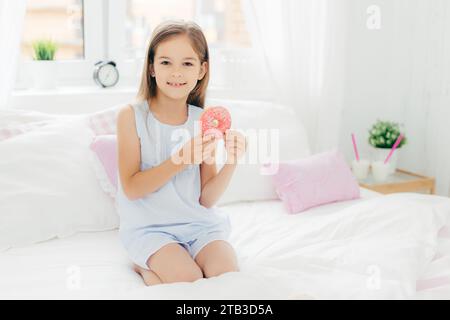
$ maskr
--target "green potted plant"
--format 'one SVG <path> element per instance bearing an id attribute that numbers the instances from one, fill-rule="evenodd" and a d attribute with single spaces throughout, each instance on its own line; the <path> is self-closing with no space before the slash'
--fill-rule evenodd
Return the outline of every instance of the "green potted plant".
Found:
<path id="1" fill-rule="evenodd" d="M 41 89 L 50 89 L 56 87 L 56 82 L 57 66 L 54 60 L 55 55 L 58 49 L 56 43 L 50 40 L 38 40 L 32 43 L 34 55 L 34 83 L 36 88 Z"/>
<path id="2" fill-rule="evenodd" d="M 395 143 L 400 135 L 401 131 L 400 125 L 396 122 L 377 120 L 375 124 L 369 129 L 369 136 L 368 141 L 372 149 L 372 160 L 377 161 L 383 161 L 386 159 Z M 396 150 L 389 161 L 390 165 L 390 173 L 394 173 L 396 171 L 399 152 L 402 147 L 407 143 L 406 137 L 403 137 Z"/>

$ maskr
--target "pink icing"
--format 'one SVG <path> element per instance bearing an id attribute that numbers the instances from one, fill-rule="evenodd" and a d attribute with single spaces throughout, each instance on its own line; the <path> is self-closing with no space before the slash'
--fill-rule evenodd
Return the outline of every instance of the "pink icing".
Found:
<path id="1" fill-rule="evenodd" d="M 230 114 L 227 109 L 223 107 L 218 106 L 216 107 L 210 107 L 206 109 L 202 114 L 200 118 L 202 128 L 202 132 L 204 135 L 209 134 L 214 134 L 218 139 L 222 138 L 225 133 L 231 126 L 231 118 Z"/>

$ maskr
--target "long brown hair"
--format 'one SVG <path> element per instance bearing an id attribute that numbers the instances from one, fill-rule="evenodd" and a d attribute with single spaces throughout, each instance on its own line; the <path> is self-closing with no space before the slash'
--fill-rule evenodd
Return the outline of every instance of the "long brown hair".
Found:
<path id="1" fill-rule="evenodd" d="M 155 53 L 158 45 L 169 38 L 178 35 L 187 35 L 191 42 L 192 47 L 199 57 L 200 63 L 207 62 L 206 73 L 202 80 L 198 81 L 195 87 L 188 96 L 187 103 L 203 108 L 205 103 L 206 90 L 209 82 L 209 51 L 206 39 L 200 27 L 195 22 L 187 22 L 183 20 L 170 20 L 160 24 L 154 31 L 146 52 L 146 56 L 139 89 L 137 96 L 137 100 L 144 101 L 156 96 L 157 92 L 157 86 L 156 79 L 150 75 L 150 69 L 153 68 Z"/>

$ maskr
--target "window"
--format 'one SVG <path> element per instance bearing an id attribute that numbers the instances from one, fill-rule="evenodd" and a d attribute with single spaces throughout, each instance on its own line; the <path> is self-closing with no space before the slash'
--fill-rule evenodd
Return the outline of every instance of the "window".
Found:
<path id="1" fill-rule="evenodd" d="M 141 76 L 143 59 L 148 42 L 155 27 L 161 22 L 167 19 L 180 19 L 196 21 L 203 29 L 211 51 L 213 71 L 211 81 L 211 86 L 222 87 L 226 84 L 233 70 L 242 69 L 241 65 L 236 65 L 237 58 L 250 56 L 251 48 L 250 38 L 246 29 L 240 0 L 84 0 L 28 0 L 22 43 L 22 54 L 16 88 L 31 88 L 33 56 L 32 42 L 38 39 L 51 39 L 57 42 L 59 49 L 56 54 L 55 61 L 58 66 L 58 86 L 94 86 L 92 75 L 95 63 L 101 60 L 112 60 L 116 62 L 120 73 L 120 86 L 136 86 Z M 231 67 L 226 65 L 228 63 L 234 63 Z"/>
<path id="2" fill-rule="evenodd" d="M 211 48 L 232 47 L 250 47 L 249 37 L 245 27 L 240 0 L 168 0 L 164 1 L 158 0 L 127 0 L 126 33 L 126 58 L 130 59 L 143 56 L 146 44 L 156 26 L 163 21 L 169 19 L 180 19 L 196 21 L 202 28 Z"/>
<path id="3" fill-rule="evenodd" d="M 103 14 L 104 6 L 104 1 L 80 0 L 28 0 L 22 36 L 21 54 L 16 85 L 16 89 L 25 89 L 33 87 L 33 62 L 34 53 L 32 49 L 32 42 L 39 39 L 49 39 L 55 41 L 59 49 L 56 51 L 54 63 L 58 65 L 57 72 L 58 86 L 90 86 L 94 84 L 92 78 L 93 67 L 96 62 L 105 58 L 105 30 Z"/>
<path id="4" fill-rule="evenodd" d="M 24 60 L 31 60 L 34 56 L 32 45 L 34 41 L 43 39 L 55 41 L 58 45 L 58 49 L 55 55 L 55 60 L 69 60 L 84 59 L 84 44 L 83 21 L 83 0 L 28 0 L 22 42 L 22 55 Z"/>
<path id="5" fill-rule="evenodd" d="M 146 45 L 151 35 L 152 30 L 161 22 L 168 19 L 178 19 L 193 20 L 195 15 L 195 0 L 168 0 L 164 1 L 154 0 L 127 0 L 126 33 L 126 46 L 127 50 L 125 54 L 127 59 L 142 58 L 145 54 Z"/>
<path id="6" fill-rule="evenodd" d="M 197 14 L 197 18 L 198 22 L 204 31 L 210 46 L 214 48 L 221 47 L 248 48 L 251 46 L 249 35 L 246 28 L 242 10 L 241 7 L 241 0 L 199 0 L 199 11 Z"/>

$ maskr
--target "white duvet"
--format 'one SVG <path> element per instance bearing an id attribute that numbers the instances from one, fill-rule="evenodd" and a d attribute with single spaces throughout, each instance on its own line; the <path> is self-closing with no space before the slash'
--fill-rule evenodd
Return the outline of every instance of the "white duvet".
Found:
<path id="1" fill-rule="evenodd" d="M 450 210 L 450 199 L 441 197 L 416 194 L 397 194 L 332 204 L 312 209 L 300 214 L 288 215 L 280 201 L 261 201 L 235 204 L 222 207 L 230 214 L 233 229 L 230 240 L 237 251 L 241 272 L 225 274 L 215 278 L 198 280 L 194 283 L 182 283 L 145 287 L 139 276 L 132 271 L 130 263 L 118 240 L 116 231 L 78 234 L 68 238 L 53 240 L 30 246 L 16 248 L 0 253 L 0 298 L 80 298 L 101 299 L 105 298 L 146 299 L 300 299 L 308 296 L 317 299 L 400 299 L 433 297 L 430 291 L 416 292 L 416 285 L 423 277 L 450 276 L 450 247 L 444 248 L 447 252 L 437 252 L 443 249 L 438 233 L 449 222 Z M 440 287 L 439 298 L 450 298 L 449 286 Z"/>

